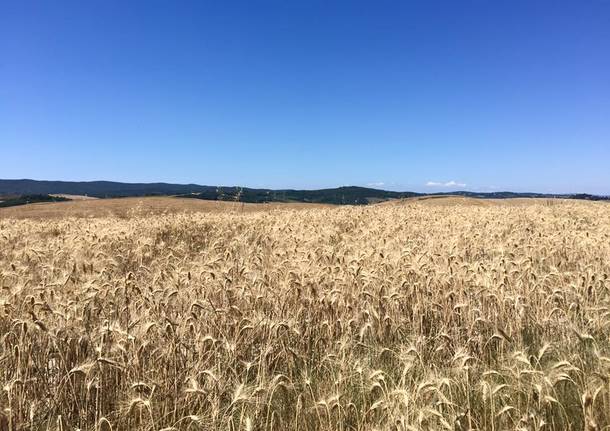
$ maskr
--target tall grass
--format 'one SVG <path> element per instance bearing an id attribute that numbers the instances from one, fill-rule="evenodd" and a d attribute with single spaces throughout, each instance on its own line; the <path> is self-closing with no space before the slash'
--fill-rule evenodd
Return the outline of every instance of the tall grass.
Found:
<path id="1" fill-rule="evenodd" d="M 133 214 L 130 218 L 69 219 L 53 221 L 0 220 L 0 430 L 8 430 L 346 430 L 595 430 L 610 425 L 610 213 L 607 205 L 592 203 L 534 203 L 523 206 L 429 206 L 418 204 L 270 212 L 184 215 Z"/>

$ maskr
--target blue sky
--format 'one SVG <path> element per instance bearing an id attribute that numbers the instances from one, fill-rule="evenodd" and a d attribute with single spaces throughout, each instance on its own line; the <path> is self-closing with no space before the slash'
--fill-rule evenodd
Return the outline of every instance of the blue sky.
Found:
<path id="1" fill-rule="evenodd" d="M 415 1 L 124 1 L 0 1 L 0 178 L 20 178 L 78 180 L 155 181 L 282 188 L 313 188 L 343 185 L 371 185 L 389 189 L 430 191 L 454 189 L 610 193 L 610 0 L 522 1 L 461 0 Z"/>

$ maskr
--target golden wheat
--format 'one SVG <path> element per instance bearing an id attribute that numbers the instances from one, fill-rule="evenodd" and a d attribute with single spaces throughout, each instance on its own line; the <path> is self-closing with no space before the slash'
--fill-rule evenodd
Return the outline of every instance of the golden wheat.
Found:
<path id="1" fill-rule="evenodd" d="M 531 201 L 528 205 L 426 205 L 422 203 L 250 212 L 113 216 L 92 219 L 0 220 L 0 430 L 42 429 L 65 430 L 425 430 L 595 430 L 610 426 L 610 206 L 596 203 Z"/>

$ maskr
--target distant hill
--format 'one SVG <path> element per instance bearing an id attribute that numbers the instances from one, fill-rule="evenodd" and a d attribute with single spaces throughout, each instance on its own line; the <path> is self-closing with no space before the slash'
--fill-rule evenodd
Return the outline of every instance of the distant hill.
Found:
<path id="1" fill-rule="evenodd" d="M 53 181 L 24 180 L 0 180 L 0 195 L 46 195 L 57 194 L 90 196 L 99 198 L 145 196 L 170 195 L 211 200 L 229 200 L 252 203 L 273 202 L 302 202 L 340 204 L 365 204 L 375 201 L 410 197 L 424 195 L 419 193 L 386 191 L 361 187 L 342 187 L 329 189 L 309 190 L 295 190 L 289 189 L 281 190 L 210 186 L 191 184 L 145 183 L 126 183 L 103 181 L 81 182 Z"/>
<path id="2" fill-rule="evenodd" d="M 290 189 L 280 190 L 231 187 L 218 187 L 208 191 L 189 195 L 183 195 L 183 197 L 217 200 L 227 200 L 251 203 L 278 202 L 296 202 L 330 204 L 352 204 L 361 205 L 384 200 L 413 197 L 422 195 L 414 192 L 398 192 L 351 186 L 313 190 L 296 190 Z"/>
<path id="3" fill-rule="evenodd" d="M 0 208 L 6 207 L 17 206 L 31 203 L 52 202 L 57 202 L 66 201 L 70 200 L 64 197 L 56 196 L 52 196 L 45 194 L 34 194 L 32 195 L 23 195 L 7 197 L 3 197 L 0 201 Z"/>
<path id="4" fill-rule="evenodd" d="M 484 199 L 527 198 L 555 198 L 601 200 L 610 200 L 610 197 L 598 196 L 586 194 L 548 194 L 534 193 L 492 192 L 488 193 L 464 191 L 431 194 L 411 192 L 399 192 L 352 186 L 313 190 L 298 190 L 288 189 L 280 190 L 198 185 L 193 184 L 145 183 L 127 183 L 103 181 L 80 182 L 58 181 L 43 181 L 23 179 L 21 180 L 0 180 L 0 195 L 20 196 L 47 195 L 80 195 L 100 198 L 174 195 L 190 198 L 212 200 L 226 200 L 253 203 L 276 202 L 302 202 L 332 204 L 355 204 L 360 205 L 393 199 L 434 195 L 454 195 Z"/>
<path id="5" fill-rule="evenodd" d="M 110 197 L 122 197 L 156 195 L 172 195 L 205 192 L 216 189 L 216 187 L 188 184 L 184 185 L 163 183 L 127 183 L 104 181 L 78 182 L 64 181 L 42 181 L 26 179 L 19 180 L 0 180 L 0 195 L 9 194 L 25 195 L 46 194 L 58 194 L 83 195 L 101 198 Z"/>
<path id="6" fill-rule="evenodd" d="M 591 200 L 597 201 L 604 200 L 610 201 L 610 196 L 604 196 L 580 193 L 582 194 L 549 194 L 525 192 L 521 193 L 517 192 L 509 192 L 505 191 L 501 192 L 481 192 L 459 191 L 455 192 L 443 193 L 438 193 L 435 195 L 456 195 L 460 196 L 484 199 L 499 199 L 522 198 L 545 198 L 568 199 Z"/>

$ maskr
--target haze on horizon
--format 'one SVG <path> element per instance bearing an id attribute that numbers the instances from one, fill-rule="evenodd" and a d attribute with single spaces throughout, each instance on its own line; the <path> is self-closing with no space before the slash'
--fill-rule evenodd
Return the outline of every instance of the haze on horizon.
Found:
<path id="1" fill-rule="evenodd" d="M 351 185 L 430 192 L 461 189 L 610 194 L 610 1 L 539 1 L 494 2 L 479 0 L 424 2 L 381 1 L 295 2 L 265 1 L 248 2 L 74 1 L 6 2 L 0 6 L 0 177 L 79 181 L 161 182 L 305 189 Z"/>

